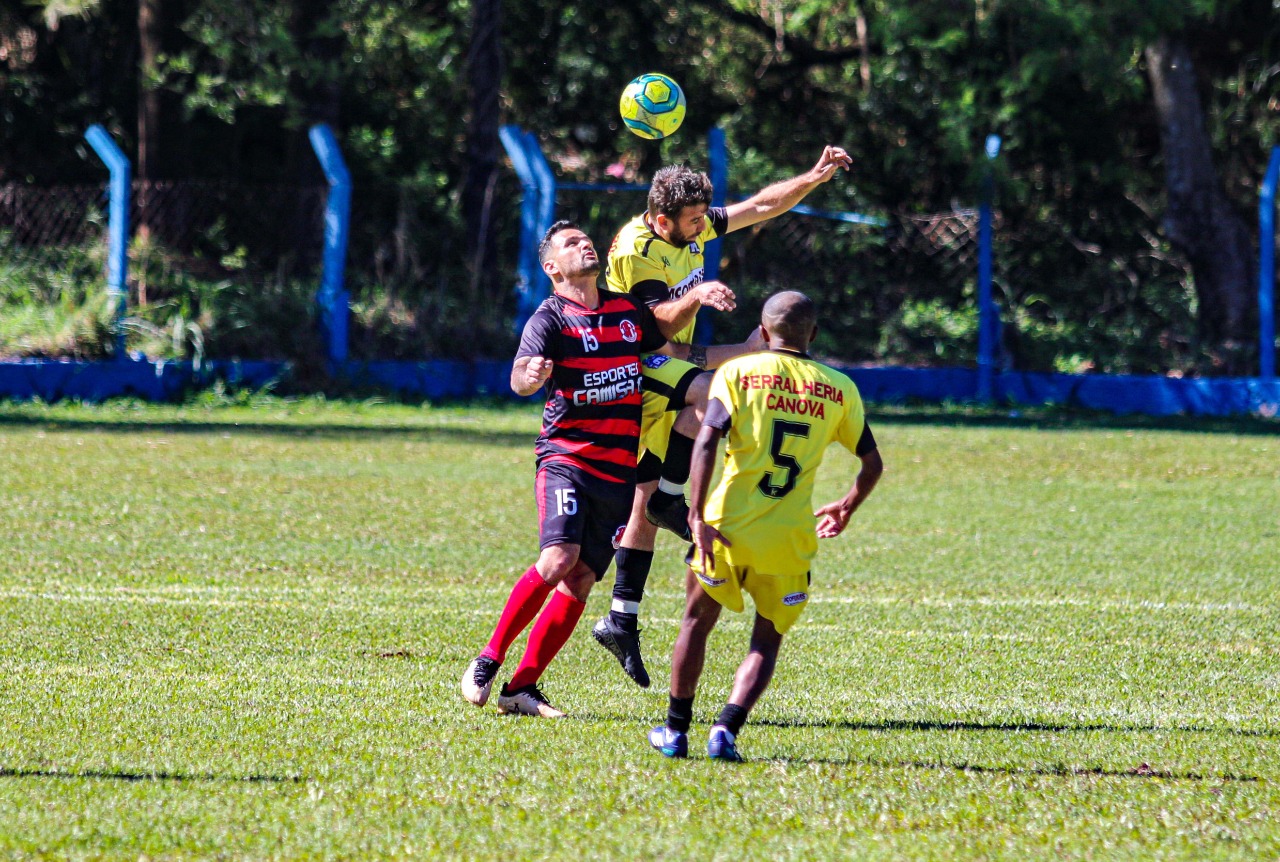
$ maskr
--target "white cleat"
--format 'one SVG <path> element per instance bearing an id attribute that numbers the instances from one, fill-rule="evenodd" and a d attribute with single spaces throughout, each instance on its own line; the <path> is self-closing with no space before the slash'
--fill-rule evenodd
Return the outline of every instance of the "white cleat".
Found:
<path id="1" fill-rule="evenodd" d="M 550 705 L 547 699 L 535 683 L 517 690 L 511 691 L 504 685 L 498 697 L 498 712 L 505 715 L 516 714 L 546 718 L 563 718 L 566 714 Z"/>
<path id="2" fill-rule="evenodd" d="M 476 706 L 485 706 L 490 696 L 494 679 L 501 664 L 495 660 L 482 655 L 478 657 L 469 664 L 461 680 L 461 690 L 465 699 Z"/>

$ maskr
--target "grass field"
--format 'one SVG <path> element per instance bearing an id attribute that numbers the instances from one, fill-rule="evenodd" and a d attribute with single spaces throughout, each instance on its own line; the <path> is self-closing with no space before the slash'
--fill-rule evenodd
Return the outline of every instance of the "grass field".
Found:
<path id="1" fill-rule="evenodd" d="M 582 628 L 544 678 L 550 699 L 572 715 L 563 723 L 504 717 L 461 701 L 457 678 L 487 638 L 510 585 L 536 553 L 531 454 L 537 408 L 428 408 L 267 400 L 239 407 L 0 407 L 0 856 L 609 858 L 786 859 L 843 858 L 1277 858 L 1280 840 L 1280 426 L 1254 423 L 1127 428 L 1120 422 L 1001 420 L 946 412 L 873 414 L 888 473 L 845 537 L 825 544 L 815 570 L 815 601 L 784 647 L 777 678 L 739 740 L 748 763 L 670 762 L 646 748 L 644 730 L 663 719 L 670 650 L 681 605 L 679 545 L 664 536 L 644 610 L 653 690 L 637 690 Z M 746 645 L 747 620 L 729 614 L 713 638 L 691 740 L 700 744 Z M 856 462 L 832 449 L 818 493 L 828 499 L 845 490 Z M 593 596 L 584 624 L 607 609 L 607 587 Z"/>

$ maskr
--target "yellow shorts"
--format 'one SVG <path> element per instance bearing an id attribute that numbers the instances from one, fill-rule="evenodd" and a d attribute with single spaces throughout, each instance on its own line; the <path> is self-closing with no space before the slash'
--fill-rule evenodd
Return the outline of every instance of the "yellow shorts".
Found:
<path id="1" fill-rule="evenodd" d="M 688 560 L 690 567 L 703 590 L 725 608 L 740 613 L 744 610 L 743 591 L 751 596 L 758 614 L 771 621 L 779 634 L 785 634 L 800 617 L 808 603 L 810 578 L 808 573 L 796 575 L 776 575 L 762 574 L 747 566 L 735 566 L 723 559 L 721 546 L 717 545 L 713 572 L 705 572 L 700 564 L 696 548 L 691 548 Z"/>
<path id="2" fill-rule="evenodd" d="M 657 353 L 642 356 L 642 416 L 640 450 L 652 452 L 661 461 L 665 456 L 670 434 L 678 413 L 684 407 L 687 392 L 693 381 L 701 371 L 696 365 Z"/>

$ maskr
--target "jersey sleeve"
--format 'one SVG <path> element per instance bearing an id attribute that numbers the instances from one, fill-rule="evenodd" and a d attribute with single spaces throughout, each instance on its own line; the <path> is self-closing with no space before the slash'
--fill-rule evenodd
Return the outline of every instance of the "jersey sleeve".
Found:
<path id="1" fill-rule="evenodd" d="M 708 393 L 708 407 L 703 420 L 703 425 L 711 425 L 722 431 L 726 431 L 732 426 L 736 404 L 734 398 L 735 382 L 737 378 L 732 368 L 722 367 L 715 372 Z M 715 402 L 721 406 L 713 412 Z"/>
<path id="2" fill-rule="evenodd" d="M 728 230 L 728 216 L 726 207 L 711 207 L 708 211 L 708 224 L 710 228 L 710 234 L 705 229 L 702 237 L 704 241 L 712 239 L 719 236 L 723 236 Z"/>
<path id="3" fill-rule="evenodd" d="M 653 279 L 647 279 L 632 286 L 631 293 L 647 306 L 651 308 L 667 300 L 670 294 L 669 288 L 665 281 Z"/>
<path id="4" fill-rule="evenodd" d="M 837 438 L 841 445 L 850 452 L 858 455 L 867 454 L 859 451 L 860 443 L 867 427 L 864 407 L 859 393 L 854 386 L 850 385 L 845 389 L 846 401 L 846 411 L 845 416 L 837 433 Z"/>
<path id="5" fill-rule="evenodd" d="M 542 356 L 555 360 L 560 358 L 559 326 L 553 317 L 544 306 L 539 308 L 526 323 L 515 358 Z"/>
<path id="6" fill-rule="evenodd" d="M 666 344 L 668 340 L 661 332 L 659 324 L 649 305 L 633 294 L 626 294 L 636 307 L 641 331 L 641 336 L 638 346 L 641 352 L 650 352 L 658 350 Z"/>
<path id="7" fill-rule="evenodd" d="M 854 454 L 860 458 L 865 456 L 876 450 L 878 447 L 868 422 L 867 424 L 864 419 L 864 427 L 855 450 Z"/>
<path id="8" fill-rule="evenodd" d="M 708 400 L 702 424 L 713 428 L 723 433 L 727 433 L 732 426 L 732 418 L 727 407 L 717 398 L 711 396 Z"/>
<path id="9" fill-rule="evenodd" d="M 657 282 L 659 289 L 665 292 L 667 284 L 664 270 L 660 263 L 636 252 L 632 251 L 618 254 L 609 259 L 610 275 L 609 280 L 613 289 L 623 292 L 630 292 L 644 284 L 647 292 L 651 292 L 646 282 Z M 649 302 L 649 297 L 643 296 L 644 301 Z"/>

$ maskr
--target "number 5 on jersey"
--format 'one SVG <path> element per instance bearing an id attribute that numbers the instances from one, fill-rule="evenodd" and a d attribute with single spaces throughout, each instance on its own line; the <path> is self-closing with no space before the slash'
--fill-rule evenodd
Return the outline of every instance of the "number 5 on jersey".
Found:
<path id="1" fill-rule="evenodd" d="M 778 499 L 784 497 L 795 488 L 802 468 L 793 456 L 783 453 L 782 448 L 788 435 L 808 439 L 810 432 L 810 424 L 774 419 L 772 427 L 770 446 L 770 452 L 775 465 L 786 473 L 780 484 L 774 484 L 775 472 L 766 472 L 758 484 L 759 490 L 768 497 Z"/>

